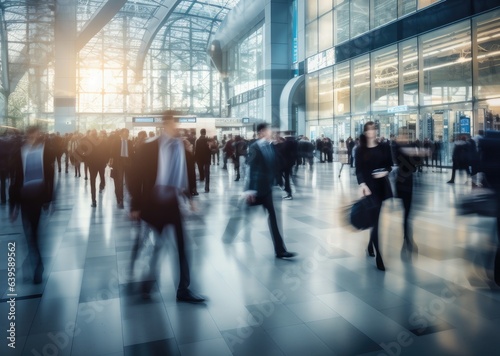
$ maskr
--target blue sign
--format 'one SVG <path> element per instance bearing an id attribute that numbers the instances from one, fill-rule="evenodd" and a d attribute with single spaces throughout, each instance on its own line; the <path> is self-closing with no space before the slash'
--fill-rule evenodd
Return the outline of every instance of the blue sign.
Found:
<path id="1" fill-rule="evenodd" d="M 155 122 L 155 118 L 153 117 L 133 117 L 133 122 L 136 123 L 153 123 Z"/>
<path id="2" fill-rule="evenodd" d="M 469 117 L 461 116 L 459 121 L 460 129 L 460 133 L 470 134 L 471 130 L 470 119 Z"/>
<path id="3" fill-rule="evenodd" d="M 197 118 L 195 117 L 179 117 L 178 120 L 179 123 L 195 123 L 197 122 Z"/>
<path id="4" fill-rule="evenodd" d="M 296 63 L 298 60 L 298 9 L 297 0 L 293 1 L 292 23 L 292 63 Z"/>

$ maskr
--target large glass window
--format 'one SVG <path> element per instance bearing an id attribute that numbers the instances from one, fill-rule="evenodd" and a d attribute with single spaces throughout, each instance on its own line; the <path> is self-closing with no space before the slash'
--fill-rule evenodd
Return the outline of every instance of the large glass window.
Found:
<path id="1" fill-rule="evenodd" d="M 337 45 L 349 39 L 349 2 L 345 1 L 334 9 L 334 44 Z"/>
<path id="2" fill-rule="evenodd" d="M 450 102 L 456 102 L 470 100 L 472 96 L 471 46 L 471 42 L 469 21 L 465 21 L 425 35 L 420 38 L 424 65 L 423 69 L 424 77 L 422 101 L 421 105 L 432 105 Z"/>
<path id="3" fill-rule="evenodd" d="M 333 11 L 326 14 L 319 19 L 319 50 L 320 52 L 329 48 L 333 47 Z"/>
<path id="4" fill-rule="evenodd" d="M 395 45 L 372 53 L 373 79 L 374 88 L 373 88 L 372 111 L 382 111 L 386 112 L 389 107 L 398 106 L 399 71 L 398 60 L 398 53 L 397 46 Z"/>
<path id="5" fill-rule="evenodd" d="M 318 118 L 318 81 L 319 83 L 318 72 L 311 74 L 307 75 L 306 80 L 306 106 L 307 116 L 308 120 L 314 120 Z"/>
<path id="6" fill-rule="evenodd" d="M 232 89 L 231 96 L 235 96 L 256 88 L 264 84 L 262 76 L 264 66 L 263 45 L 263 27 L 261 26 L 252 32 L 235 46 L 231 48 L 229 56 L 232 60 L 231 75 L 232 79 L 231 86 Z"/>
<path id="7" fill-rule="evenodd" d="M 351 94 L 350 85 L 350 63 L 351 62 L 347 61 L 334 66 L 334 94 L 335 112 L 335 116 L 347 115 L 351 112 L 350 105 L 350 98 Z"/>
<path id="8" fill-rule="evenodd" d="M 397 12 L 398 7 L 397 0 L 373 0 L 373 16 L 372 14 L 373 22 L 373 26 L 377 27 L 385 24 L 396 19 L 398 15 Z"/>
<path id="9" fill-rule="evenodd" d="M 321 16 L 331 10 L 332 10 L 333 6 L 333 4 L 332 0 L 318 0 L 318 16 Z"/>
<path id="10" fill-rule="evenodd" d="M 418 65 L 418 60 L 417 39 L 412 39 L 403 42 L 399 45 L 400 49 L 400 57 L 402 57 L 402 61 L 403 93 L 403 99 L 402 101 L 403 105 L 414 106 L 418 106 L 418 80 L 419 76 Z"/>
<path id="11" fill-rule="evenodd" d="M 351 38 L 357 36 L 361 34 L 369 31 L 369 27 L 370 25 L 369 21 L 370 7 L 370 0 L 351 0 L 350 15 L 350 24 Z"/>
<path id="12" fill-rule="evenodd" d="M 319 0 L 307 0 L 306 3 L 306 21 L 307 23 L 317 19 L 318 15 L 318 8 L 317 1 Z"/>
<path id="13" fill-rule="evenodd" d="M 496 97 L 500 97 L 500 91 L 498 90 L 500 83 L 500 11 L 497 11 L 481 16 L 474 20 L 474 25 L 477 29 L 477 35 L 478 53 L 477 58 L 478 68 L 477 89 L 479 98 L 484 99 Z"/>
<path id="14" fill-rule="evenodd" d="M 333 118 L 334 111 L 333 104 L 333 68 L 331 67 L 326 69 L 319 72 L 319 119 L 328 118 Z"/>
<path id="15" fill-rule="evenodd" d="M 306 57 L 308 57 L 318 53 L 318 21 L 314 21 L 307 25 L 306 26 L 306 30 L 305 37 L 306 43 Z"/>
<path id="16" fill-rule="evenodd" d="M 368 54 L 352 60 L 352 93 L 351 97 L 352 103 L 352 113 L 365 113 L 370 111 L 370 62 Z"/>
<path id="17" fill-rule="evenodd" d="M 417 0 L 399 0 L 399 7 L 398 5 L 399 16 L 403 16 L 407 15 L 416 11 L 417 5 Z"/>

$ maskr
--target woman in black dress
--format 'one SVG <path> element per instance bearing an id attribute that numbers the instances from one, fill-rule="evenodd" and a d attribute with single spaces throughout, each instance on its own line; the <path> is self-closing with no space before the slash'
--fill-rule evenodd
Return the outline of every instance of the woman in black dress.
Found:
<path id="1" fill-rule="evenodd" d="M 386 199 L 390 198 L 392 194 L 389 182 L 387 176 L 392 168 L 392 161 L 390 147 L 388 144 L 378 144 L 376 137 L 376 130 L 374 122 L 370 121 L 364 125 L 364 132 L 360 137 L 360 145 L 356 152 L 355 158 L 357 179 L 363 196 L 373 195 L 374 201 L 377 207 L 374 213 L 374 225 L 370 233 L 370 238 L 367 250 L 368 256 L 375 256 L 376 251 L 376 265 L 379 270 L 385 271 L 385 267 L 380 253 L 378 233 L 379 219 L 382 203 Z"/>

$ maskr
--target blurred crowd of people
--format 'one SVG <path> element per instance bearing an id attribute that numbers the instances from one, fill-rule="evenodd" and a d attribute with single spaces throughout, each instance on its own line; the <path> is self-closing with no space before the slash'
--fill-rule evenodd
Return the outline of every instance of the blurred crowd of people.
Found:
<path id="1" fill-rule="evenodd" d="M 94 209 L 97 205 L 97 182 L 100 193 L 106 189 L 105 171 L 108 167 L 114 186 L 117 207 L 124 210 L 127 196 L 130 196 L 130 217 L 137 222 L 141 233 L 155 231 L 157 241 L 162 241 L 161 235 L 166 225 L 174 225 L 179 255 L 180 279 L 177 296 L 180 301 L 200 302 L 205 299 L 189 290 L 189 268 L 185 253 L 181 203 L 186 199 L 191 207 L 192 199 L 199 194 L 197 188 L 199 182 L 203 183 L 205 194 L 210 192 L 211 165 L 219 165 L 222 154 L 223 171 L 232 163 L 235 181 L 241 180 L 247 206 L 263 205 L 268 214 L 270 232 L 277 258 L 292 258 L 296 254 L 287 250 L 277 224 L 271 191 L 276 184 L 286 193 L 281 197 L 285 200 L 293 200 L 293 179 L 301 166 L 313 169 L 314 162 L 333 162 L 336 151 L 333 140 L 323 135 L 314 140 L 302 135 L 296 137 L 290 132 L 273 132 L 267 123 L 258 124 L 254 138 L 247 140 L 238 135 L 225 134 L 219 142 L 217 135 L 209 137 L 203 128 L 198 137 L 178 129 L 172 112 L 165 112 L 163 119 L 164 125 L 162 134 L 140 131 L 137 137 L 131 139 L 129 130 L 125 128 L 111 132 L 90 130 L 84 134 L 77 132 L 63 135 L 42 133 L 37 127 L 29 127 L 24 133 L 14 130 L 6 131 L 0 138 L 0 163 L 1 203 L 6 204 L 9 196 L 11 219 L 15 220 L 20 211 L 29 249 L 29 260 L 34 270 L 33 283 L 42 283 L 43 263 L 40 256 L 38 227 L 41 212 L 53 199 L 55 174 L 68 174 L 80 179 L 89 180 L 91 189 L 90 203 Z M 361 196 L 371 196 L 374 206 L 370 238 L 366 251 L 368 256 L 376 257 L 377 269 L 385 270 L 379 245 L 378 222 L 383 201 L 395 195 L 402 200 L 404 212 L 403 227 L 403 250 L 409 253 L 417 252 L 409 224 L 413 191 L 413 174 L 426 166 L 442 167 L 443 140 L 440 136 L 438 140 L 410 141 L 407 135 L 392 136 L 388 139 L 377 137 L 375 123 L 367 122 L 361 137 L 340 142 L 337 149 L 347 151 L 347 163 L 355 168 Z M 473 176 L 472 186 L 487 185 L 493 189 L 500 206 L 500 179 L 498 158 L 494 155 L 500 147 L 500 139 L 493 135 L 481 132 L 474 138 L 459 136 L 454 146 L 452 176 L 448 183 L 454 183 L 456 170 L 465 170 L 469 176 Z M 161 243 L 156 243 L 151 260 L 150 273 L 157 273 L 158 253 Z M 225 234 L 235 236 L 239 223 L 237 217 L 231 220 Z M 131 275 L 140 243 L 139 234 L 132 252 Z M 142 293 L 147 298 L 151 289 L 151 283 L 143 283 Z M 391 187 L 387 178 L 394 169 L 395 188 Z M 500 217 L 496 218 L 500 230 Z"/>

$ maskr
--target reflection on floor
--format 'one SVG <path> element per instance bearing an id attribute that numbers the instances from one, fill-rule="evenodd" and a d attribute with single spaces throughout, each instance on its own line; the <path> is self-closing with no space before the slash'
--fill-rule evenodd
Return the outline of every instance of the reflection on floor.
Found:
<path id="1" fill-rule="evenodd" d="M 500 346 L 500 290 L 491 283 L 491 267 L 496 238 L 493 233 L 494 220 L 488 218 L 456 216 L 454 206 L 460 195 L 471 191 L 462 176 L 455 185 L 446 185 L 449 175 L 425 170 L 416 179 L 413 226 L 419 255 L 402 258 L 401 204 L 398 200 L 387 201 L 384 206 L 381 236 L 386 272 L 377 271 L 374 259 L 365 255 L 368 233 L 351 231 L 342 218 L 345 208 L 358 194 L 355 178 L 346 168 L 338 179 L 339 164 L 317 164 L 312 172 L 301 166 L 295 182 L 294 200 L 282 202 L 280 189 L 275 190 L 275 200 L 288 250 L 300 253 L 294 260 L 275 260 L 264 212 L 258 208 L 246 230 L 229 243 L 224 243 L 221 238 L 230 215 L 240 213 L 238 198 L 243 186 L 243 181 L 235 182 L 233 173 L 212 165 L 212 184 L 210 192 L 196 197 L 198 212 L 185 219 L 193 289 L 210 299 L 203 305 L 175 303 L 177 276 L 175 247 L 170 236 L 164 250 L 161 272 L 149 301 L 142 301 L 137 287 L 145 269 L 142 258 L 151 252 L 152 240 L 146 240 L 133 278 L 129 279 L 128 268 L 135 227 L 127 218 L 127 210 L 117 210 L 111 181 L 108 176 L 106 190 L 100 195 L 97 208 L 90 208 L 89 182 L 63 173 L 57 177 L 57 199 L 51 211 L 44 213 L 42 243 L 45 274 L 41 286 L 23 280 L 22 270 L 18 270 L 15 312 L 15 350 L 8 346 L 7 266 L 4 261 L 0 274 L 3 297 L 0 305 L 1 355 L 382 355 L 493 355 Z M 9 224 L 7 206 L 0 206 L 0 260 L 6 261 L 8 241 L 15 241 L 18 267 L 26 255 L 26 246 L 19 221 Z"/>

